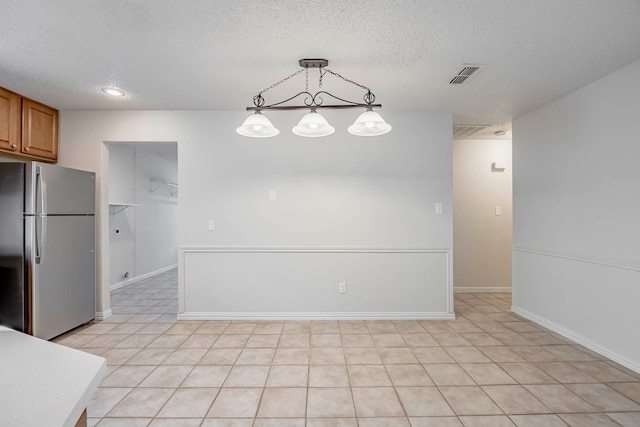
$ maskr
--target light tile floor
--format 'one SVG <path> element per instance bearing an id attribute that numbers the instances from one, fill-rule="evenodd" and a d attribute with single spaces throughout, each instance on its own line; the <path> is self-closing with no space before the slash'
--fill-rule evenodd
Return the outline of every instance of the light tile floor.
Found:
<path id="1" fill-rule="evenodd" d="M 457 294 L 455 299 L 456 321 L 176 321 L 177 274 L 175 270 L 112 292 L 113 317 L 84 327 L 58 338 L 56 342 L 106 357 L 110 369 L 88 409 L 89 425 L 103 427 L 126 426 L 281 427 L 351 427 L 410 426 L 414 427 L 591 426 L 640 426 L 640 375 L 509 312 L 510 294 Z"/>

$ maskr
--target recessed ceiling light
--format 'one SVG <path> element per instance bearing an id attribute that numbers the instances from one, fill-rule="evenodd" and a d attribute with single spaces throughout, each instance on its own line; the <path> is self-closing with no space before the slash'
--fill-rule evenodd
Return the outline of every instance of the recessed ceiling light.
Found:
<path id="1" fill-rule="evenodd" d="M 101 89 L 102 92 L 111 96 L 116 97 L 121 97 L 125 96 L 125 92 L 117 88 L 110 87 L 106 87 Z"/>

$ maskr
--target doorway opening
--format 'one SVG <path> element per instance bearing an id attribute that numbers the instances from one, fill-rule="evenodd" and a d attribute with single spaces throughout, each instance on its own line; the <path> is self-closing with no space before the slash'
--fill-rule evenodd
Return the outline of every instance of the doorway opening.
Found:
<path id="1" fill-rule="evenodd" d="M 166 286 L 161 291 L 163 297 L 161 302 L 169 312 L 177 313 L 177 262 L 178 256 L 177 209 L 179 193 L 177 143 L 149 142 L 111 142 L 107 144 L 109 156 L 108 192 L 109 210 L 108 226 L 109 238 L 109 289 L 112 295 L 119 290 L 135 284 L 137 288 L 144 282 L 152 287 L 136 297 L 138 301 L 129 308 L 138 314 L 147 313 L 155 306 L 153 283 L 164 283 L 175 277 L 176 287 Z M 113 304 L 117 301 L 122 305 L 121 298 L 113 298 Z M 165 308 L 155 307 L 155 312 Z"/>
<path id="2" fill-rule="evenodd" d="M 510 137 L 499 139 L 453 139 L 453 266 L 454 288 L 455 293 L 469 292 L 510 293 L 512 274 L 512 141 Z"/>

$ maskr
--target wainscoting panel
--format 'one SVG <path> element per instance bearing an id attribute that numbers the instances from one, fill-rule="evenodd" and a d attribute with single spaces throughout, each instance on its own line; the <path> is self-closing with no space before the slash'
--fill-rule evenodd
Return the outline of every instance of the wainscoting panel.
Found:
<path id="1" fill-rule="evenodd" d="M 618 261 L 590 259 L 567 254 L 553 253 L 522 248 L 513 248 L 513 311 L 587 347 L 635 371 L 640 373 L 640 345 L 637 329 L 640 324 L 640 312 L 637 307 L 640 300 L 640 265 Z"/>
<path id="2" fill-rule="evenodd" d="M 323 248 L 181 248 L 180 319 L 319 319 L 387 318 L 402 319 L 411 318 L 454 319 L 451 273 L 451 251 L 447 249 L 402 249 L 370 248 L 361 249 Z M 339 283 L 345 283 L 347 293 L 339 293 Z"/>

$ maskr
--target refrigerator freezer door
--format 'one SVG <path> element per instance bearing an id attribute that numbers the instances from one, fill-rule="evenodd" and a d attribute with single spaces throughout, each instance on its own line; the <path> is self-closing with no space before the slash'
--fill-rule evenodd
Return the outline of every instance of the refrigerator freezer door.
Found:
<path id="1" fill-rule="evenodd" d="M 95 173 L 83 171 L 37 162 L 31 162 L 27 164 L 26 189 L 26 214 L 66 215 L 73 214 L 95 214 Z"/>
<path id="2" fill-rule="evenodd" d="M 24 208 L 24 163 L 0 163 L 0 325 L 6 326 L 24 332 L 26 327 L 25 320 L 26 300 L 23 279 L 24 264 L 23 243 L 23 221 L 22 217 Z"/>
<path id="3" fill-rule="evenodd" d="M 40 263 L 32 262 L 35 255 L 32 251 L 30 267 L 33 278 L 32 284 L 33 294 L 33 335 L 43 339 L 50 339 L 87 322 L 95 318 L 95 220 L 93 216 L 46 216 L 43 220 L 47 222 L 46 233 L 42 235 L 42 249 Z M 35 236 L 37 217 L 27 217 L 26 222 L 30 236 Z"/>

